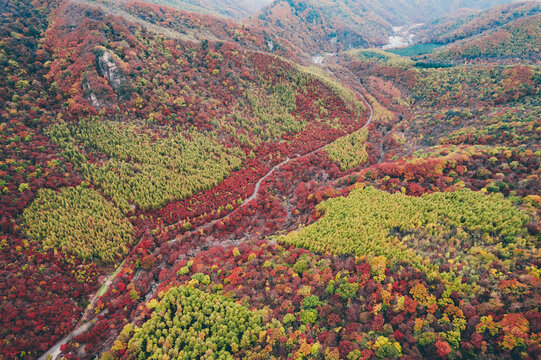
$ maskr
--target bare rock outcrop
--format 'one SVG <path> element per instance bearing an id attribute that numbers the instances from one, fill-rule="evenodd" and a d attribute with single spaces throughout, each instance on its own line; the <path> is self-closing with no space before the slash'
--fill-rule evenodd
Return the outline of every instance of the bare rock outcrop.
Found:
<path id="1" fill-rule="evenodd" d="M 117 101 L 125 100 L 130 97 L 129 88 L 129 83 L 121 68 L 118 64 L 113 53 L 109 50 L 104 49 L 96 55 L 96 68 L 87 73 L 88 77 L 83 80 L 82 85 L 85 92 L 85 96 L 93 107 L 97 109 L 101 109 L 105 107 L 111 106 Z M 109 86 L 104 86 L 104 84 L 98 80 L 99 77 L 106 79 Z"/>
<path id="2" fill-rule="evenodd" d="M 110 51 L 106 50 L 97 56 L 97 61 L 98 71 L 100 75 L 107 79 L 110 85 L 117 95 L 121 96 L 124 89 L 125 91 L 126 79 L 120 68 L 115 61 L 114 57 Z"/>

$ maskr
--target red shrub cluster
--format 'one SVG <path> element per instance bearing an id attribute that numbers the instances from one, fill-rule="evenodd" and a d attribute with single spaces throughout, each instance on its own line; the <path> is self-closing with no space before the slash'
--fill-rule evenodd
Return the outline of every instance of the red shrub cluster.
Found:
<path id="1" fill-rule="evenodd" d="M 202 40 L 210 38 L 217 38 L 223 41 L 235 43 L 247 49 L 274 53 L 281 56 L 285 56 L 291 59 L 296 59 L 298 54 L 290 43 L 269 33 L 262 29 L 244 25 L 222 18 L 175 9 L 170 8 L 166 6 L 150 4 L 139 1 L 122 1 L 117 4 L 124 10 L 146 21 L 174 30 L 188 38 L 193 37 L 198 40 Z"/>
<path id="2" fill-rule="evenodd" d="M 359 173 L 359 177 L 381 189 L 391 191 L 400 191 L 405 190 L 406 194 L 418 196 L 426 192 L 449 191 L 457 187 L 458 183 L 473 190 L 480 190 L 484 189 L 489 192 L 500 192 L 506 195 L 513 194 L 521 196 L 534 195 L 540 192 L 540 186 L 538 170 L 539 166 L 539 157 L 529 150 L 503 150 L 497 153 L 481 150 L 472 154 L 448 155 L 447 150 L 441 150 L 440 157 L 431 157 L 426 159 L 404 160 L 382 163 L 363 170 Z"/>
<path id="3" fill-rule="evenodd" d="M 273 346 L 274 355 L 280 357 L 303 354 L 307 345 L 319 343 L 319 351 L 312 356 L 323 359 L 325 354 L 337 351 L 342 359 L 357 351 L 366 358 L 374 358 L 384 353 L 382 347 L 393 346 L 385 350 L 389 357 L 420 358 L 447 358 L 450 354 L 472 357 L 496 353 L 502 356 L 514 356 L 521 352 L 528 352 L 528 358 L 536 358 L 541 350 L 536 342 L 534 334 L 538 331 L 539 320 L 534 311 L 526 310 L 520 314 L 505 306 L 491 307 L 489 298 L 479 294 L 474 300 L 454 292 L 446 295 L 444 284 L 426 278 L 425 274 L 416 270 L 408 262 L 387 267 L 375 259 L 368 262 L 350 257 L 318 256 L 301 249 L 262 242 L 251 244 L 243 244 L 236 247 L 217 247 L 195 254 L 193 258 L 184 257 L 170 268 L 160 271 L 160 286 L 150 294 L 209 275 L 210 282 L 194 283 L 201 290 L 214 292 L 218 290 L 255 309 L 266 307 L 272 312 L 268 317 L 280 320 L 285 329 L 284 339 Z M 108 322 L 98 322 L 96 330 L 78 338 L 78 342 L 93 342 L 107 326 L 118 333 L 127 316 L 139 325 L 148 318 L 152 310 L 142 305 L 137 307 L 128 305 L 131 312 L 123 312 L 115 322 L 112 316 Z M 118 310 L 132 302 L 123 295 L 115 300 Z M 502 292 L 504 304 L 519 300 Z M 123 350 L 115 355 L 127 355 L 125 346 L 116 346 Z M 519 296 L 533 296 L 533 288 Z M 74 350 L 73 345 L 66 350 Z"/>
<path id="4" fill-rule="evenodd" d="M 58 251 L 44 251 L 38 243 L 27 240 L 22 234 L 16 220 L 23 210 L 33 199 L 39 188 L 57 189 L 63 186 L 73 186 L 79 184 L 81 180 L 71 165 L 56 152 L 56 148 L 42 133 L 44 127 L 50 123 L 59 106 L 55 98 L 55 87 L 44 77 L 46 70 L 44 64 L 51 59 L 50 54 L 38 47 L 40 34 L 47 26 L 47 8 L 37 9 L 28 1 L 11 1 L 3 10 L 2 25 L 0 31 L 2 58 L 0 65 L 4 71 L 0 77 L 0 270 L 0 296 L 2 300 L 0 311 L 2 334 L 0 342 L 0 358 L 34 357 L 48 348 L 73 327 L 80 317 L 82 302 L 94 288 L 98 273 L 94 265 L 83 263 Z"/>
<path id="5" fill-rule="evenodd" d="M 3 265 L 0 271 L 0 293 L 3 299 L 0 309 L 0 326 L 3 330 L 0 353 L 7 358 L 14 358 L 20 355 L 33 357 L 49 348 L 77 324 L 87 296 L 95 289 L 97 278 L 100 272 L 94 264 L 84 263 L 77 259 L 52 250 L 45 252 L 36 244 L 16 236 L 0 236 L 0 242 L 2 249 L 0 260 Z"/>

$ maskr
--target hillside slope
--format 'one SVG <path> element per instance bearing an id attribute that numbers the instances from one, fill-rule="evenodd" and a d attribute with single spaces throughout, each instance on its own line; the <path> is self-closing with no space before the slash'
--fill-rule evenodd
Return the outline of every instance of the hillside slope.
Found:
<path id="1" fill-rule="evenodd" d="M 480 10 L 489 8 L 497 5 L 511 3 L 515 0 L 415 0 L 411 1 L 403 0 L 370 0 L 362 2 L 370 9 L 379 16 L 395 25 L 405 25 L 409 24 L 422 23 L 451 14 L 463 8 Z"/>
<path id="2" fill-rule="evenodd" d="M 541 34 L 539 30 L 541 26 L 541 4 L 537 2 L 522 2 L 492 8 L 477 14 L 461 18 L 449 18 L 428 24 L 419 29 L 418 43 L 429 43 L 447 46 L 438 49 L 431 57 L 435 59 L 445 61 L 505 61 L 509 62 L 526 61 L 534 63 L 541 61 Z"/>
<path id="3" fill-rule="evenodd" d="M 279 36 L 287 39 L 295 45 L 313 55 L 324 52 L 335 52 L 360 47 L 369 47 L 373 45 L 382 44 L 386 41 L 387 35 L 392 32 L 390 23 L 380 18 L 374 13 L 362 2 L 348 2 L 332 0 L 318 1 L 305 1 L 292 0 L 288 1 L 276 1 L 249 19 L 246 23 L 266 28 Z"/>
<path id="4" fill-rule="evenodd" d="M 296 45 L 264 27 L 240 25 L 231 20 L 140 2 L 64 0 L 0 0 L 0 185 L 0 359 L 312 359 L 316 360 L 387 359 L 541 359 L 541 122 L 541 67 L 518 58 L 518 64 L 455 64 L 413 59 L 375 49 L 359 49 L 324 57 L 322 66 L 302 67 Z M 301 13 L 302 24 L 320 4 Z M 353 12 L 349 29 L 363 19 Z M 329 29 L 316 21 L 321 39 Z"/>
<path id="5" fill-rule="evenodd" d="M 143 26 L 147 30 L 170 38 L 193 42 L 212 41 L 220 41 L 234 43 L 246 49 L 266 52 L 296 60 L 302 59 L 306 56 L 289 42 L 263 29 L 244 25 L 236 21 L 216 16 L 176 9 L 163 5 L 156 5 L 141 1 L 129 1 L 125 0 L 115 1 L 108 0 L 94 1 L 74 0 L 75 3 L 91 5 L 99 8 L 107 14 L 118 16 Z"/>
<path id="6" fill-rule="evenodd" d="M 291 62 L 266 53 L 247 50 L 262 45 L 255 36 L 238 42 L 210 41 L 192 42 L 155 33 L 164 27 L 151 29 L 104 11 L 101 7 L 67 1 L 38 3 L 25 1 L 2 3 L 1 52 L 2 73 L 0 184 L 0 230 L 1 292 L 0 319 L 2 331 L 1 357 L 36 358 L 75 326 L 87 304 L 96 298 L 98 286 L 138 246 L 145 248 L 154 243 L 152 231 L 171 225 L 170 231 L 181 233 L 231 212 L 251 195 L 258 180 L 285 159 L 308 153 L 360 128 L 367 120 L 368 114 L 357 96 L 329 79 L 313 74 Z M 265 225 L 272 229 L 270 218 Z"/>
<path id="7" fill-rule="evenodd" d="M 363 48 L 385 44 L 389 36 L 393 33 L 392 26 L 402 26 L 426 22 L 457 11 L 462 8 L 483 9 L 496 5 L 511 2 L 508 0 L 456 1 L 445 1 L 441 0 L 433 1 L 421 0 L 411 1 L 379 0 L 363 1 L 355 0 L 351 1 L 335 0 L 316 1 L 276 0 L 245 22 L 269 30 L 312 55 L 325 52 L 337 52 L 354 48 Z"/>
<path id="8" fill-rule="evenodd" d="M 477 35 L 494 28 L 500 26 L 510 23 L 518 19 L 538 14 L 541 10 L 541 3 L 534 1 L 528 1 L 524 2 L 515 2 L 510 4 L 493 7 L 489 9 L 465 16 L 456 16 L 452 15 L 440 18 L 418 27 L 417 41 L 425 43 L 431 42 L 442 44 L 446 44 Z"/>
<path id="9" fill-rule="evenodd" d="M 245 18 L 255 13 L 273 1 L 271 0 L 204 0 L 206 1 L 198 0 L 147 0 L 148 3 L 160 4 L 188 11 L 200 13 L 204 14 L 224 16 L 238 20 Z"/>
<path id="10" fill-rule="evenodd" d="M 505 25 L 499 29 L 468 39 L 457 42 L 439 51 L 432 58 L 447 61 L 449 60 L 457 62 L 476 62 L 491 61 L 516 63 L 520 61 L 530 63 L 537 64 L 541 63 L 541 35 L 539 30 L 541 27 L 541 14 L 514 21 Z"/>

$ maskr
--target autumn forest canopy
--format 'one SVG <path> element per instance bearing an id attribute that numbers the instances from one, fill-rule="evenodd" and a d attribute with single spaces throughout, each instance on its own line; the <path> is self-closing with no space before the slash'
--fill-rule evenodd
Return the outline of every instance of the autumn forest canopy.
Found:
<path id="1" fill-rule="evenodd" d="M 541 4 L 535 1 L 477 0 L 473 1 L 331 0 L 319 1 L 65 0 L 0 0 L 0 360 L 17 359 L 421 359 L 541 359 L 541 55 Z"/>

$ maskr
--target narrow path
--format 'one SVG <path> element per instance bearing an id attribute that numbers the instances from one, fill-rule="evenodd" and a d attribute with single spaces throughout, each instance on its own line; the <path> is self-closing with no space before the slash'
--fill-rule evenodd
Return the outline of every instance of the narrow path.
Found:
<path id="1" fill-rule="evenodd" d="M 83 324 L 75 329 L 60 341 L 57 343 L 37 360 L 47 360 L 50 354 L 50 359 L 55 359 L 59 356 L 61 352 L 60 350 L 61 346 L 72 340 L 75 337 L 79 335 L 88 329 L 95 322 L 94 318 L 93 320 L 87 322 Z"/>
<path id="2" fill-rule="evenodd" d="M 262 182 L 270 176 L 278 169 L 292 160 L 288 157 L 286 160 L 275 166 L 262 177 L 258 180 L 255 186 L 253 193 L 246 199 L 235 209 L 231 212 L 219 218 L 206 223 L 192 230 L 192 231 L 196 232 L 200 230 L 205 230 L 217 223 L 219 221 L 227 218 L 234 214 L 246 205 L 253 200 L 257 198 Z M 183 220 L 180 221 L 164 228 L 167 229 L 172 228 L 178 226 L 184 222 Z M 174 240 L 173 239 L 172 243 L 176 242 L 178 238 Z"/>
<path id="3" fill-rule="evenodd" d="M 326 147 L 329 144 L 325 144 L 310 152 L 303 155 L 298 155 L 293 159 L 288 158 L 284 161 L 276 165 L 257 181 L 253 193 L 239 206 L 234 210 L 228 214 L 198 227 L 191 231 L 205 230 L 222 220 L 231 216 L 252 201 L 256 199 L 259 193 L 262 183 L 276 171 L 289 162 L 298 160 L 314 154 Z M 60 354 L 60 347 L 85 331 L 96 321 L 96 316 L 90 320 L 78 326 L 39 358 L 38 360 L 48 360 L 47 356 L 51 355 L 50 359 L 55 360 Z M 103 291 L 103 287 L 109 286 L 124 263 L 124 260 L 114 273 L 112 273 L 102 285 L 96 294 L 92 297 L 91 301 L 82 317 L 83 319 L 87 315 L 87 311 L 91 309 L 100 296 L 97 295 Z M 372 106 L 360 92 L 353 88 L 351 89 L 359 95 L 370 111 L 369 118 L 362 128 L 365 128 L 371 124 L 374 113 Z M 325 69 L 335 78 L 340 82 L 342 82 L 326 64 Z M 165 228 L 170 228 L 182 224 L 183 220 L 171 225 Z M 177 241 L 178 238 L 172 241 Z"/>
<path id="4" fill-rule="evenodd" d="M 292 161 L 307 157 L 316 153 L 330 144 L 325 144 L 308 153 L 301 155 L 297 154 L 296 158 L 291 159 L 289 158 L 275 166 L 257 181 L 253 193 L 246 199 L 233 211 L 222 217 L 209 222 L 191 231 L 205 230 L 219 221 L 229 217 L 253 200 L 257 198 L 262 182 L 272 175 L 275 171 L 279 169 L 284 165 Z M 370 112 L 369 118 L 362 128 L 365 128 L 371 124 L 374 114 L 372 106 L 360 92 L 352 88 L 353 91 L 359 95 L 368 108 Z M 328 66 L 325 66 L 326 70 L 341 83 L 341 81 Z M 171 228 L 179 225 L 183 223 L 183 220 L 176 223 L 165 228 Z"/>

